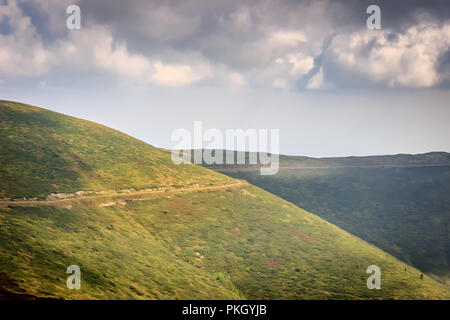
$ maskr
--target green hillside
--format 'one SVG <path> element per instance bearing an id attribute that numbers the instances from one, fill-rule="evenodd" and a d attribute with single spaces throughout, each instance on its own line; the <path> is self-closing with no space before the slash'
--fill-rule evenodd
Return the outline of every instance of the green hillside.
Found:
<path id="1" fill-rule="evenodd" d="M 364 157 L 324 158 L 319 159 L 303 157 L 280 156 L 280 171 L 274 176 L 261 176 L 255 166 L 225 167 L 216 169 L 233 177 L 243 179 L 312 212 L 386 251 L 425 272 L 447 279 L 450 274 L 450 154 L 441 151 L 425 154 Z"/>
<path id="2" fill-rule="evenodd" d="M 28 105 L 0 100 L 0 197 L 43 197 L 51 193 L 71 193 L 81 190 L 96 190 L 141 189 L 169 185 L 189 185 L 199 183 L 221 183 L 230 179 L 212 171 L 203 170 L 195 165 L 176 166 L 165 153 L 143 142 L 117 131 L 97 124 Z"/>
<path id="3" fill-rule="evenodd" d="M 0 157 L 2 174 L 1 179 L 3 194 L 17 198 L 40 196 L 43 200 L 0 200 L 0 298 L 11 297 L 81 299 L 378 299 L 450 299 L 450 294 L 444 286 L 412 267 L 315 215 L 309 213 L 259 188 L 194 165 L 172 166 L 169 155 L 130 137 L 99 125 L 21 104 L 2 102 L 0 107 L 2 140 Z M 77 264 L 81 269 L 81 290 L 69 290 L 66 286 L 66 267 Z M 366 269 L 370 264 L 381 267 L 381 290 L 368 290 Z M 78 193 L 71 198 L 60 199 L 46 198 L 48 193 L 93 190 L 124 190 L 130 188 L 143 190 L 89 194 Z M 147 188 L 156 185 L 169 187 L 165 189 Z M 140 162 L 130 161 L 131 154 Z M 36 152 L 34 157 L 24 150 Z M 65 172 L 74 172 L 73 176 L 66 176 Z"/>

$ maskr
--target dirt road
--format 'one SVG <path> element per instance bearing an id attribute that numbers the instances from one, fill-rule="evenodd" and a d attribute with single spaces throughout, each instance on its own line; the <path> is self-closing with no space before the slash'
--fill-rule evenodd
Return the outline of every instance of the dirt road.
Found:
<path id="1" fill-rule="evenodd" d="M 105 200 L 110 200 L 114 201 L 121 200 L 144 200 L 148 199 L 148 196 L 161 195 L 165 195 L 181 193 L 200 191 L 218 190 L 234 188 L 238 188 L 249 183 L 243 180 L 235 180 L 237 181 L 229 184 L 208 186 L 198 186 L 182 188 L 162 187 L 166 189 L 160 190 L 153 190 L 129 191 L 124 191 L 120 192 L 114 191 L 109 191 L 97 192 L 103 194 L 97 195 L 78 195 L 72 194 L 65 198 L 59 199 L 33 200 L 0 200 L 0 207 L 11 206 L 9 205 L 18 206 L 32 206 L 47 205 L 76 202 L 88 199 Z"/>

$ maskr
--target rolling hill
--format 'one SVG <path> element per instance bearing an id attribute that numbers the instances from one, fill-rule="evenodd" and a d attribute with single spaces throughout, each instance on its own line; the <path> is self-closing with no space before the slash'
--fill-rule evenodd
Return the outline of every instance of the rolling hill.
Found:
<path id="1" fill-rule="evenodd" d="M 0 298 L 113 299 L 450 299 L 450 293 L 443 285 L 398 259 L 315 215 L 257 187 L 196 165 L 173 165 L 167 153 L 126 135 L 98 124 L 15 102 L 0 101 Z M 77 264 L 81 269 L 81 290 L 69 290 L 66 286 L 66 267 Z M 368 290 L 366 269 L 370 264 L 381 267 L 381 290 Z"/>
<path id="2" fill-rule="evenodd" d="M 193 185 L 201 182 L 215 184 L 231 180 L 227 177 L 192 165 L 176 166 L 166 154 L 147 144 L 115 130 L 87 121 L 78 119 L 28 105 L 18 105 L 11 102 L 1 101 L 0 124 L 2 131 L 0 137 L 0 197 L 44 197 L 52 192 L 71 193 L 81 190 L 109 190 L 154 188 L 161 186 Z"/>
<path id="3" fill-rule="evenodd" d="M 311 212 L 373 244 L 427 273 L 435 275 L 448 281 L 450 273 L 450 198 L 450 154 L 443 152 L 434 152 L 425 154 L 334 158 L 314 158 L 294 156 L 280 156 L 280 171 L 274 176 L 260 176 L 257 165 L 248 166 L 214 166 L 218 171 L 240 179 L 244 179 Z"/>

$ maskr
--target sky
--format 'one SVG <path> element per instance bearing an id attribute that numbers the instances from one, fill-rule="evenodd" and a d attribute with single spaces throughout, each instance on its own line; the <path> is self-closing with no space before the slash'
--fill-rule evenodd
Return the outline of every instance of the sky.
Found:
<path id="1" fill-rule="evenodd" d="M 194 121 L 203 121 L 204 128 L 233 129 L 280 129 L 280 153 L 321 157 L 450 151 L 450 3 L 446 1 L 324 1 L 276 1 L 272 0 L 222 1 L 75 0 L 11 1 L 0 0 L 0 99 L 24 102 L 107 125 L 159 147 L 172 148 L 171 134 L 178 128 L 192 130 Z M 81 10 L 81 27 L 78 31 L 66 28 L 67 6 L 77 4 Z M 381 8 L 381 29 L 367 29 L 366 22 L 369 16 L 365 9 L 373 3 Z"/>

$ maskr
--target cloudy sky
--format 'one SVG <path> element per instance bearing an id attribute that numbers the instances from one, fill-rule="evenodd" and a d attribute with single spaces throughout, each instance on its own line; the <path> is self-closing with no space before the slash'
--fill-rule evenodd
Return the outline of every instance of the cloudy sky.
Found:
<path id="1" fill-rule="evenodd" d="M 272 0 L 224 1 L 188 0 L 181 1 L 115 0 L 21 0 L 0 0 L 0 99 L 21 101 L 108 125 L 155 145 L 168 148 L 175 144 L 169 139 L 176 128 L 192 129 L 194 120 L 203 120 L 205 128 L 280 129 L 280 149 L 281 153 L 317 156 L 336 156 L 450 151 L 450 3 L 446 1 L 276 1 Z M 76 3 L 81 9 L 81 30 L 69 30 L 66 26 L 66 7 Z M 366 27 L 367 7 L 375 3 L 381 7 L 381 30 L 370 30 Z"/>

